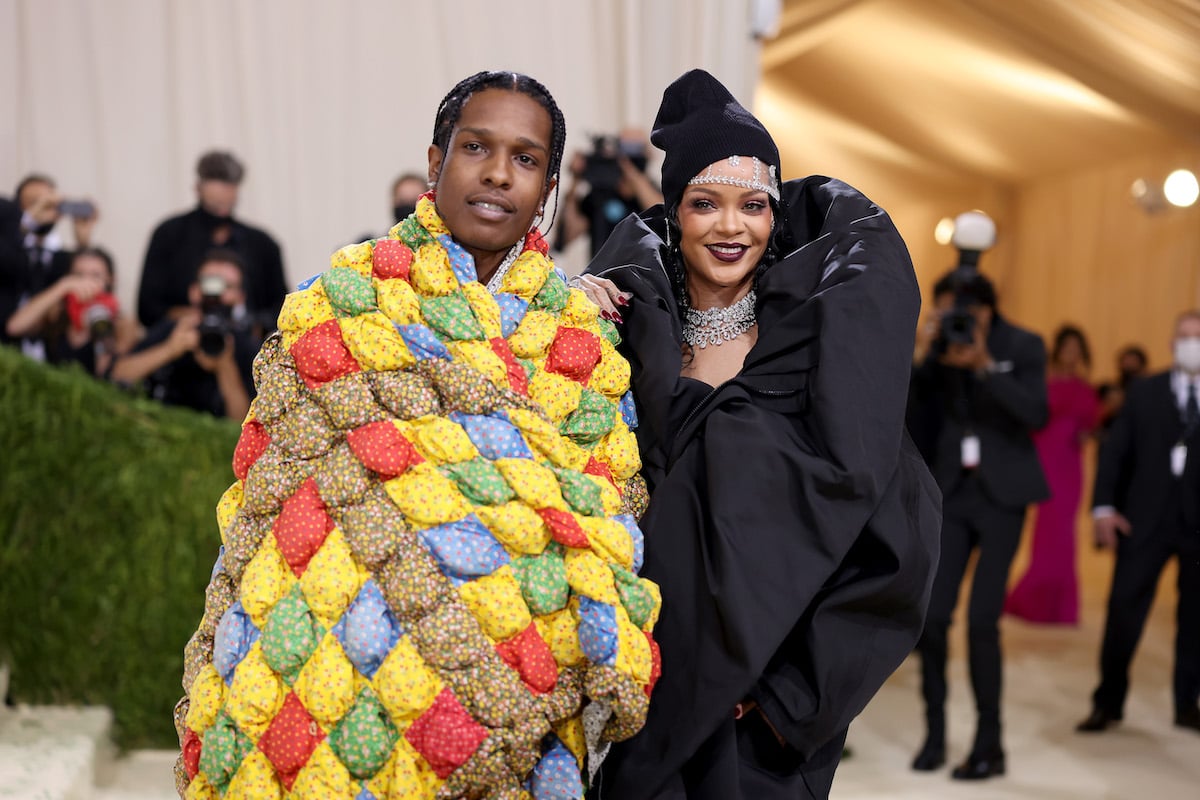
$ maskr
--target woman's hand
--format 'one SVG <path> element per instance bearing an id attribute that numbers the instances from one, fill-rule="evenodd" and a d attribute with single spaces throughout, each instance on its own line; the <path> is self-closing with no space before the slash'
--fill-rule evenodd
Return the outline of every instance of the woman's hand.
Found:
<path id="1" fill-rule="evenodd" d="M 593 303 L 599 307 L 601 317 L 620 324 L 624 320 L 616 307 L 628 305 L 633 296 L 631 293 L 623 292 L 610 280 L 589 275 L 580 275 L 571 279 L 569 285 L 584 292 Z"/>

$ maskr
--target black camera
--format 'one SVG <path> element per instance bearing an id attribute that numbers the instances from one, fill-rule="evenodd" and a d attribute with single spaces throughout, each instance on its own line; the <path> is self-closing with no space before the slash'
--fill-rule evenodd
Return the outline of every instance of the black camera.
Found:
<path id="1" fill-rule="evenodd" d="M 647 160 L 644 144 L 638 141 L 623 139 L 615 135 L 592 136 L 593 147 L 592 152 L 586 156 L 583 178 L 587 181 L 593 191 L 615 193 L 622 174 L 618 156 L 625 156 L 640 172 L 646 168 Z"/>
<path id="2" fill-rule="evenodd" d="M 970 289 L 978 273 L 978 262 L 981 254 L 992 246 L 995 240 L 995 225 L 987 215 L 977 211 L 961 213 L 956 219 L 952 243 L 959 249 L 959 260 L 952 274 L 954 293 L 954 307 L 941 316 L 939 335 L 934 346 L 941 352 L 950 344 L 972 344 L 975 339 L 976 319 L 970 308 L 981 301 Z"/>
<path id="3" fill-rule="evenodd" d="M 227 336 L 232 333 L 232 307 L 224 303 L 223 296 L 227 288 L 225 280 L 217 275 L 209 275 L 200 279 L 201 304 L 201 320 L 198 327 L 200 350 L 211 356 L 219 355 L 225 350 Z"/>
<path id="4" fill-rule="evenodd" d="M 115 333 L 115 314 L 108 304 L 96 302 L 84 309 L 81 315 L 81 320 L 85 328 L 89 330 L 90 337 L 93 342 L 98 342 L 112 337 Z"/>

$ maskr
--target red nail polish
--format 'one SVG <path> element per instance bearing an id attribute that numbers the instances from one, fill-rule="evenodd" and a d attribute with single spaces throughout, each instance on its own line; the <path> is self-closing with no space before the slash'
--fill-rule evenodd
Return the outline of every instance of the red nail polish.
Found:
<path id="1" fill-rule="evenodd" d="M 612 315 L 613 321 L 619 323 L 623 323 L 623 319 L 620 313 L 618 312 Z"/>

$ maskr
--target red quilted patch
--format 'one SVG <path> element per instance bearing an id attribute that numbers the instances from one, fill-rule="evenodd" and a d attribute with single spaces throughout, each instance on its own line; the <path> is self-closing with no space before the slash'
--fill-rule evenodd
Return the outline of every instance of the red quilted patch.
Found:
<path id="1" fill-rule="evenodd" d="M 550 508 L 536 510 L 551 531 L 552 538 L 565 546 L 583 549 L 590 547 L 589 539 L 574 516 L 568 511 Z"/>
<path id="2" fill-rule="evenodd" d="M 290 352 L 301 376 L 310 389 L 314 389 L 322 384 L 340 377 L 360 371 L 360 367 L 342 340 L 341 330 L 336 320 L 330 320 L 313 328 L 304 334 L 292 345 Z"/>
<path id="3" fill-rule="evenodd" d="M 519 363 L 505 339 L 496 337 L 490 340 L 491 347 L 494 353 L 505 363 L 508 382 L 513 391 L 521 395 L 528 395 L 527 376 L 525 370 Z"/>
<path id="4" fill-rule="evenodd" d="M 541 694 L 551 691 L 557 683 L 558 669 L 552 652 L 532 623 L 518 635 L 496 645 L 498 653 L 504 661 L 517 670 L 523 681 L 533 692 Z"/>
<path id="5" fill-rule="evenodd" d="M 393 478 L 405 472 L 408 468 L 425 460 L 405 436 L 390 421 L 385 420 L 367 424 L 347 433 L 346 438 L 353 452 L 365 466 L 385 478 Z"/>
<path id="6" fill-rule="evenodd" d="M 294 494 L 283 502 L 281 510 L 272 528 L 280 551 L 297 576 L 301 576 L 311 558 L 321 546 L 334 524 L 327 512 L 325 504 L 320 496 L 314 479 L 308 478 Z"/>
<path id="7" fill-rule="evenodd" d="M 604 478 L 610 482 L 620 493 L 620 488 L 616 483 L 608 466 L 592 457 L 590 457 L 582 472 Z"/>
<path id="8" fill-rule="evenodd" d="M 405 738 L 429 763 L 439 778 L 445 779 L 458 767 L 467 761 L 487 737 L 487 729 L 475 722 L 449 689 L 444 689 L 433 703 L 406 731 Z"/>
<path id="9" fill-rule="evenodd" d="M 523 249 L 527 249 L 532 248 L 543 255 L 549 254 L 549 246 L 540 230 L 535 227 L 527 234 Z"/>
<path id="10" fill-rule="evenodd" d="M 202 743 L 195 731 L 187 728 L 182 744 L 182 761 L 189 780 L 194 779 L 199 770 L 199 762 L 201 755 Z"/>
<path id="11" fill-rule="evenodd" d="M 259 741 L 258 746 L 272 764 L 286 789 L 290 791 L 299 771 L 305 764 L 325 735 L 294 693 L 290 691 L 281 709 Z"/>
<path id="12" fill-rule="evenodd" d="M 652 668 L 650 677 L 645 689 L 646 696 L 651 696 L 653 689 L 662 673 L 662 665 L 660 648 L 649 632 L 643 631 L 650 645 L 652 656 Z"/>
<path id="13" fill-rule="evenodd" d="M 578 328 L 559 327 L 546 357 L 545 368 L 548 372 L 560 374 L 578 382 L 586 384 L 602 356 L 600 341 L 596 335 Z"/>
<path id="14" fill-rule="evenodd" d="M 401 241 L 393 239 L 382 239 L 375 242 L 373 249 L 372 263 L 374 276 L 383 279 L 398 278 L 408 280 L 413 254 L 411 249 Z"/>
<path id="15" fill-rule="evenodd" d="M 245 480 L 249 468 L 262 454 L 270 443 L 270 438 L 262 424 L 256 420 L 251 420 L 243 426 L 233 457 L 233 470 L 236 477 L 240 480 Z"/>

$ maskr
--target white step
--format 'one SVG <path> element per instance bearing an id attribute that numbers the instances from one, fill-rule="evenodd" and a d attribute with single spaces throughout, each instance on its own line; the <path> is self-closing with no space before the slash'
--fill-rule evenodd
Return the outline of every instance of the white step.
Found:
<path id="1" fill-rule="evenodd" d="M 174 780 L 173 769 L 178 754 L 177 750 L 141 750 L 128 753 L 114 762 L 105 780 L 93 791 L 92 800 L 178 800 Z"/>
<path id="2" fill-rule="evenodd" d="M 21 705 L 14 707 L 0 706 L 0 800 L 91 800 L 98 773 L 97 766 L 111 763 L 115 751 L 111 742 L 112 712 L 105 707 L 46 707 Z"/>

